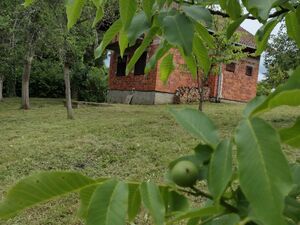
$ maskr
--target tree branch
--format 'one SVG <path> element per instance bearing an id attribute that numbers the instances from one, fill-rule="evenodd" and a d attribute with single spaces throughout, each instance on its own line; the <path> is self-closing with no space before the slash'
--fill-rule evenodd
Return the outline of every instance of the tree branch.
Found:
<path id="1" fill-rule="evenodd" d="M 280 8 L 282 9 L 271 14 L 269 14 L 268 18 L 272 18 L 277 17 L 285 13 L 290 11 L 291 10 L 284 8 Z M 212 15 L 217 15 L 221 16 L 225 18 L 229 18 L 229 16 L 228 14 L 218 10 L 208 9 Z M 190 1 L 183 0 L 183 3 L 194 5 L 195 5 L 194 1 L 190 2 Z M 249 15 L 246 19 L 255 20 L 257 20 L 257 18 L 253 16 Z M 179 4 L 182 1 L 178 0 L 174 0 L 175 2 Z M 295 8 L 298 6 L 294 6 Z"/>
<path id="2" fill-rule="evenodd" d="M 210 195 L 194 187 L 191 187 L 191 188 L 194 192 L 183 189 L 179 189 L 179 191 L 180 191 L 187 194 L 195 196 L 201 196 L 211 200 L 213 200 L 213 197 Z M 224 199 L 221 199 L 220 202 L 220 204 L 229 210 L 229 211 L 237 213 L 240 211 L 235 207 L 226 202 Z"/>

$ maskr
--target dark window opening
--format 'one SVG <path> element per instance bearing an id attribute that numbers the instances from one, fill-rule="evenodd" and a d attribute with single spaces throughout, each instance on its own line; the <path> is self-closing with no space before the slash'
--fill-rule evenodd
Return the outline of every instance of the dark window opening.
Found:
<path id="1" fill-rule="evenodd" d="M 247 66 L 246 69 L 246 75 L 248 76 L 252 76 L 253 71 L 253 67 L 249 66 Z"/>
<path id="2" fill-rule="evenodd" d="M 128 55 L 124 55 L 123 58 L 120 56 L 118 57 L 117 62 L 117 71 L 116 76 L 125 76 L 126 74 L 127 57 L 127 56 Z"/>
<path id="3" fill-rule="evenodd" d="M 227 64 L 226 67 L 226 71 L 232 72 L 236 72 L 235 71 L 236 64 L 234 63 L 229 63 L 231 64 Z"/>
<path id="4" fill-rule="evenodd" d="M 145 68 L 146 66 L 147 56 L 147 52 L 144 52 L 140 58 L 138 60 L 136 64 L 135 63 L 134 75 L 144 75 Z"/>

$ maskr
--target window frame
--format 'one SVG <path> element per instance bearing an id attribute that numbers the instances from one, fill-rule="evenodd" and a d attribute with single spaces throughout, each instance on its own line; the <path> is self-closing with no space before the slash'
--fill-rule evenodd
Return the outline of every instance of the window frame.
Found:
<path id="1" fill-rule="evenodd" d="M 226 69 L 225 67 L 226 71 L 233 73 L 235 73 L 236 67 L 236 63 L 235 62 L 231 62 L 233 63 L 226 64 Z"/>
<path id="2" fill-rule="evenodd" d="M 128 55 L 123 55 L 123 59 L 120 55 L 117 55 L 116 60 L 117 58 L 116 62 L 117 66 L 116 64 L 116 70 L 115 74 L 117 77 L 121 77 L 126 76 L 126 68 L 128 60 Z M 121 59 L 122 61 L 122 65 L 123 67 L 125 63 L 125 68 L 120 68 L 119 70 L 119 65 L 121 64 L 119 60 Z M 126 60 L 126 62 L 123 61 Z"/>
<path id="3" fill-rule="evenodd" d="M 250 77 L 253 76 L 253 66 L 248 65 L 246 66 L 245 75 Z"/>
<path id="4" fill-rule="evenodd" d="M 145 51 L 143 53 L 136 63 L 134 69 L 134 73 L 133 71 L 134 76 L 138 76 L 145 75 L 145 70 L 147 62 L 148 57 L 148 53 L 149 52 Z M 141 66 L 141 68 L 138 67 Z"/>

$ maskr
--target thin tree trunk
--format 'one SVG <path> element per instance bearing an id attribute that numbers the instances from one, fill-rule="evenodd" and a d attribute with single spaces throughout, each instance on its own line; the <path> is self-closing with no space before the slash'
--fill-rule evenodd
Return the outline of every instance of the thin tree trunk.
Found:
<path id="1" fill-rule="evenodd" d="M 66 103 L 67 113 L 67 118 L 70 119 L 74 119 L 74 114 L 72 106 L 71 92 L 70 77 L 70 71 L 69 64 L 68 66 L 65 62 L 64 67 L 64 72 L 65 90 Z"/>
<path id="2" fill-rule="evenodd" d="M 1 74 L 0 76 L 0 101 L 3 101 L 3 84 L 4 78 Z"/>
<path id="3" fill-rule="evenodd" d="M 29 53 L 25 60 L 24 70 L 22 78 L 22 104 L 21 108 L 25 110 L 26 110 L 30 109 L 29 94 L 29 83 L 31 70 L 33 58 L 33 54 Z"/>
<path id="4" fill-rule="evenodd" d="M 198 109 L 199 111 L 203 111 L 204 95 L 204 90 L 203 92 L 204 86 L 203 75 L 200 74 L 200 71 L 197 67 L 197 82 L 198 88 L 199 98 L 199 102 Z"/>

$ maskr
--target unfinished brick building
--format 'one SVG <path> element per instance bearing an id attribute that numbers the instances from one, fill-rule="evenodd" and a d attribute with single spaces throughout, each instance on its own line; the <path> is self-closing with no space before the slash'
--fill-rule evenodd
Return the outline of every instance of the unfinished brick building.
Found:
<path id="1" fill-rule="evenodd" d="M 126 66 L 136 47 L 136 45 L 126 50 L 124 58 L 121 58 L 118 51 L 118 44 L 114 43 L 110 45 L 110 49 L 113 50 L 111 57 L 109 75 L 109 86 L 108 101 L 114 103 L 149 104 L 162 104 L 178 102 L 178 90 L 194 89 L 197 89 L 197 80 L 192 77 L 188 70 L 184 69 L 185 62 L 177 51 L 173 50 L 174 59 L 175 69 L 165 84 L 160 80 L 159 71 L 159 62 L 155 69 L 151 71 L 148 75 L 144 75 L 144 69 L 148 60 L 149 60 L 159 45 L 159 41 L 154 41 L 147 51 L 140 58 L 136 64 L 133 72 L 126 76 L 125 74 Z M 260 57 L 249 57 L 242 60 L 226 65 L 222 66 L 222 76 L 210 75 L 208 84 L 206 84 L 208 98 L 211 100 L 226 100 L 242 102 L 247 102 L 256 96 L 256 88 L 258 77 L 259 65 Z M 241 35 L 240 43 L 246 47 L 245 51 L 252 53 L 256 51 L 254 36 L 242 28 L 238 28 Z"/>

